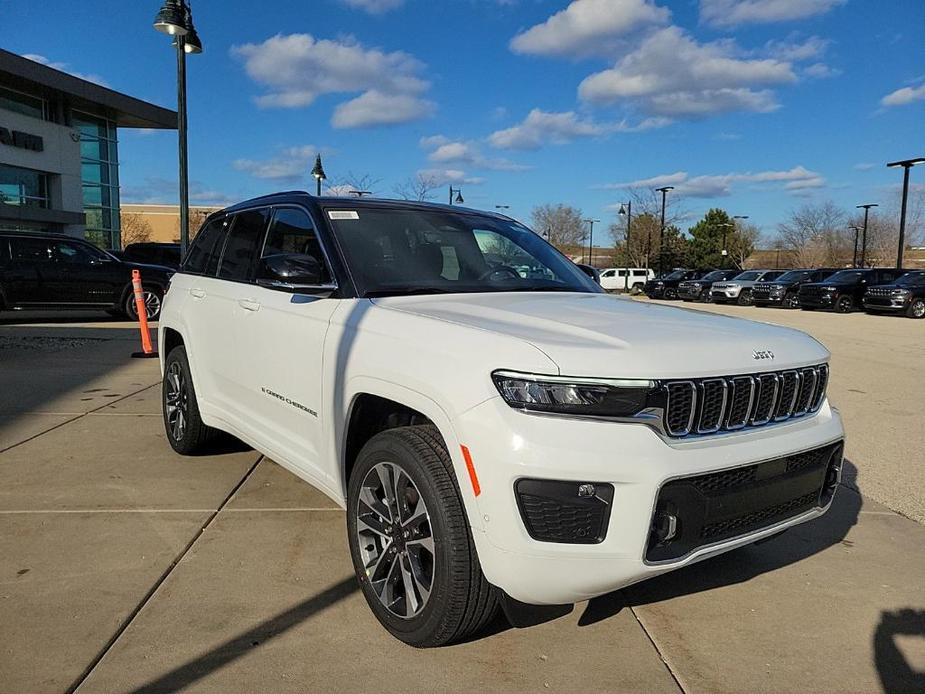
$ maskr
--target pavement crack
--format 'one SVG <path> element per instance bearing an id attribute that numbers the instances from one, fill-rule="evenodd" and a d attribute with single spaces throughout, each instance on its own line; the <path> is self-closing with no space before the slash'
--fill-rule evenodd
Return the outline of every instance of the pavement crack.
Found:
<path id="1" fill-rule="evenodd" d="M 686 692 L 673 668 L 672 668 L 665 655 L 661 650 L 638 615 L 634 606 L 630 606 L 630 612 L 663 663 L 669 675 L 672 679 L 680 692 Z"/>
<path id="2" fill-rule="evenodd" d="M 260 455 L 214 511 L 209 516 L 183 549 L 179 553 L 141 600 L 122 623 L 113 635 L 83 672 L 66 691 L 69 694 L 77 691 L 92 673 L 158 591 L 171 574 L 238 491 L 250 477 L 265 456 Z"/>

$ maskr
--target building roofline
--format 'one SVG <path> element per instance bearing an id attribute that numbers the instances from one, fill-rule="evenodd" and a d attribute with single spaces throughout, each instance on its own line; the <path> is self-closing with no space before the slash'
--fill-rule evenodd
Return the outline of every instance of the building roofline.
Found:
<path id="1" fill-rule="evenodd" d="M 72 107 L 80 110 L 94 106 L 102 106 L 110 113 L 117 126 L 156 129 L 177 129 L 177 112 L 127 95 L 28 59 L 0 48 L 0 75 L 13 77 L 16 81 L 36 84 L 46 89 L 66 93 L 72 97 Z"/>

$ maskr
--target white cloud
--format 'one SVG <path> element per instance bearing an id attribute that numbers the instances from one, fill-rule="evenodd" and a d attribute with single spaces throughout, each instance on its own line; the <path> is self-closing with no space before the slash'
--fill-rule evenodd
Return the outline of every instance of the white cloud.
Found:
<path id="1" fill-rule="evenodd" d="M 471 185 L 481 185 L 486 180 L 481 177 L 468 176 L 464 170 L 454 169 L 428 168 L 417 171 L 419 176 L 429 179 L 437 186 L 448 185 L 466 184 Z"/>
<path id="2" fill-rule="evenodd" d="M 290 183 L 296 183 L 300 181 L 307 175 L 309 167 L 315 157 L 321 150 L 313 145 L 303 145 L 283 149 L 277 156 L 265 160 L 237 159 L 232 163 L 233 169 L 246 172 L 257 178 Z"/>
<path id="3" fill-rule="evenodd" d="M 256 102 L 261 108 L 296 108 L 309 106 L 322 94 L 360 92 L 360 96 L 338 105 L 332 120 L 334 127 L 346 128 L 407 122 L 427 117 L 435 111 L 435 105 L 421 96 L 431 85 L 419 75 L 425 67 L 416 58 L 402 51 L 387 52 L 377 49 L 367 49 L 350 36 L 336 40 L 316 39 L 308 34 L 280 34 L 258 44 L 246 44 L 232 47 L 232 53 L 244 59 L 246 73 L 257 83 L 267 87 L 267 93 L 257 97 Z"/>
<path id="4" fill-rule="evenodd" d="M 896 90 L 885 96 L 881 100 L 882 106 L 897 106 L 910 104 L 916 101 L 925 100 L 925 84 L 922 84 L 917 87 L 906 87 Z"/>
<path id="5" fill-rule="evenodd" d="M 404 0 L 341 0 L 341 2 L 351 8 L 363 10 L 371 14 L 381 14 L 400 7 L 404 4 Z"/>
<path id="6" fill-rule="evenodd" d="M 533 167 L 516 163 L 504 158 L 485 157 L 482 153 L 478 143 L 469 141 L 452 141 L 441 135 L 421 138 L 420 144 L 423 148 L 430 151 L 428 155 L 429 161 L 438 164 L 464 164 L 477 169 L 483 169 L 514 172 L 528 170 Z"/>
<path id="7" fill-rule="evenodd" d="M 802 19 L 825 13 L 835 7 L 844 4 L 847 0 L 700 0 L 700 17 L 702 22 L 717 27 L 729 27 L 746 24 L 770 23 Z"/>
<path id="8" fill-rule="evenodd" d="M 801 61 L 813 59 L 823 55 L 826 51 L 831 42 L 818 36 L 811 36 L 802 41 L 794 40 L 786 40 L 782 41 L 772 40 L 766 43 L 764 49 L 768 56 L 779 60 L 790 61 Z"/>
<path id="9" fill-rule="evenodd" d="M 332 120 L 333 128 L 354 128 L 384 125 L 394 125 L 422 119 L 432 115 L 436 109 L 436 105 L 431 101 L 407 94 L 388 94 L 373 88 L 357 97 L 336 107 Z"/>
<path id="10" fill-rule="evenodd" d="M 509 44 L 515 53 L 547 55 L 586 55 L 611 50 L 616 44 L 616 40 L 643 26 L 668 22 L 671 13 L 668 9 L 655 6 L 651 0 L 574 0 L 564 9 L 549 17 L 546 21 L 516 35 Z"/>
<path id="11" fill-rule="evenodd" d="M 599 123 L 589 119 L 584 119 L 572 111 L 564 112 L 549 112 L 534 108 L 521 123 L 512 127 L 493 132 L 488 138 L 488 142 L 494 147 L 501 149 L 510 149 L 533 150 L 548 144 L 566 144 L 578 138 L 601 136 L 616 132 L 627 132 L 645 130 L 665 126 L 671 121 L 663 118 L 649 118 L 632 127 L 625 122 L 607 123 Z"/>
<path id="12" fill-rule="evenodd" d="M 143 184 L 137 185 L 123 185 L 120 190 L 122 201 L 128 203 L 147 204 L 176 203 L 178 199 L 178 181 L 159 177 L 146 177 Z M 191 203 L 207 206 L 223 207 L 233 204 L 236 200 L 224 192 L 208 188 L 201 181 L 193 180 L 189 186 L 189 194 Z"/>
<path id="13" fill-rule="evenodd" d="M 731 195 L 733 185 L 737 183 L 759 183 L 784 184 L 783 189 L 795 194 L 799 191 L 824 187 L 827 182 L 821 175 L 802 166 L 796 166 L 787 170 L 769 170 L 757 172 L 741 172 L 713 175 L 690 176 L 688 172 L 680 171 L 625 183 L 606 184 L 597 187 L 604 189 L 645 188 L 655 188 L 668 185 L 675 187 L 677 194 L 687 197 L 700 198 L 713 198 Z"/>
<path id="14" fill-rule="evenodd" d="M 841 75 L 841 70 L 835 69 L 821 62 L 808 65 L 802 72 L 802 74 L 808 77 L 816 79 L 821 79 L 835 77 Z"/>
<path id="15" fill-rule="evenodd" d="M 42 55 L 36 54 L 22 54 L 22 57 L 41 64 L 56 70 L 67 73 L 73 76 L 108 88 L 109 86 L 105 79 L 99 75 L 83 73 L 75 71 L 70 68 L 68 63 L 53 61 Z"/>
<path id="16" fill-rule="evenodd" d="M 579 96 L 590 103 L 609 103 L 619 100 L 636 102 L 643 111 L 660 116 L 702 117 L 717 113 L 741 110 L 763 112 L 774 110 L 779 106 L 770 90 L 755 90 L 754 86 L 790 83 L 797 79 L 790 63 L 772 58 L 758 59 L 742 59 L 733 41 L 727 41 L 699 44 L 678 27 L 672 26 L 660 30 L 645 39 L 639 47 L 619 60 L 613 68 L 590 75 L 579 85 Z"/>
<path id="17" fill-rule="evenodd" d="M 853 169 L 860 171 L 867 171 L 873 169 L 876 165 L 872 163 L 858 163 L 853 166 Z"/>

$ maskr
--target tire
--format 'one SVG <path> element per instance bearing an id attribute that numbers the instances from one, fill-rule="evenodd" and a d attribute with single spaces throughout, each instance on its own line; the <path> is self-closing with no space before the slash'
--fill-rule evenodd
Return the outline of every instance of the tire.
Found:
<path id="1" fill-rule="evenodd" d="M 165 359 L 165 370 L 162 385 L 162 409 L 166 435 L 171 447 L 178 453 L 185 455 L 193 455 L 203 452 L 207 444 L 215 439 L 219 431 L 202 423 L 185 348 L 181 345 L 172 349 Z"/>
<path id="2" fill-rule="evenodd" d="M 676 300 L 679 298 L 677 290 L 671 289 L 666 289 L 664 292 L 664 300 Z"/>
<path id="3" fill-rule="evenodd" d="M 753 304 L 752 298 L 752 294 L 750 290 L 744 289 L 740 291 L 739 295 L 736 300 L 737 305 L 742 306 L 749 306 Z"/>
<path id="4" fill-rule="evenodd" d="M 850 313 L 853 309 L 853 300 L 851 296 L 846 294 L 842 294 L 837 296 L 834 303 L 834 312 L 843 314 Z"/>
<path id="5" fill-rule="evenodd" d="M 921 319 L 925 318 L 925 298 L 914 298 L 907 310 L 907 316 L 916 319 Z"/>
<path id="6" fill-rule="evenodd" d="M 144 289 L 144 293 L 147 319 L 150 321 L 156 321 L 159 317 L 161 310 L 163 299 L 163 294 L 159 288 L 153 288 L 151 289 Z M 133 291 L 130 287 L 123 305 L 125 314 L 130 320 L 134 321 L 138 320 L 138 315 Z"/>
<path id="7" fill-rule="evenodd" d="M 800 308 L 800 303 L 799 298 L 797 293 L 793 292 L 787 292 L 782 302 L 782 307 L 789 309 L 795 309 Z"/>
<path id="8" fill-rule="evenodd" d="M 432 424 L 389 429 L 372 437 L 359 453 L 348 483 L 347 511 L 348 541 L 357 578 L 367 603 L 379 622 L 394 636 L 408 645 L 421 648 L 440 646 L 463 639 L 485 627 L 497 611 L 499 593 L 483 576 L 450 458 L 438 430 Z M 403 532 L 392 522 L 392 508 L 398 512 Z M 386 489 L 391 489 L 394 504 L 387 505 Z M 404 587 L 411 584 L 411 599 Z"/>

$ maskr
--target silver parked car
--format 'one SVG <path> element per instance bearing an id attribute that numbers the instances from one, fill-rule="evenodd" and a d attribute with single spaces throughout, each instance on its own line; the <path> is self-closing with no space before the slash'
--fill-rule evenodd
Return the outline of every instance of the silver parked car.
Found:
<path id="1" fill-rule="evenodd" d="M 752 305 L 752 289 L 757 283 L 771 281 L 783 275 L 786 270 L 767 270 L 757 269 L 744 271 L 729 281 L 715 282 L 711 289 L 711 297 L 714 302 L 721 303 L 735 302 L 740 305 Z"/>

